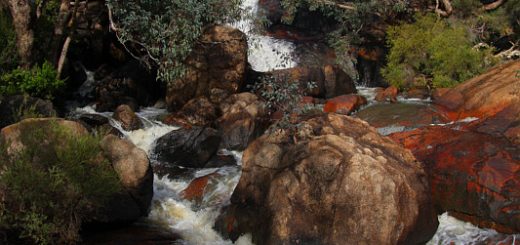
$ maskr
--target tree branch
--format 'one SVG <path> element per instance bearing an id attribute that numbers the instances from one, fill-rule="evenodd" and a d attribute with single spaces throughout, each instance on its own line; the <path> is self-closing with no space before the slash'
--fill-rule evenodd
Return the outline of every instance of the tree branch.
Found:
<path id="1" fill-rule="evenodd" d="M 483 6 L 483 9 L 487 11 L 493 10 L 497 8 L 502 5 L 505 1 L 506 0 L 498 0 L 492 3 L 487 4 Z"/>
<path id="2" fill-rule="evenodd" d="M 448 17 L 452 14 L 453 10 L 450 0 L 441 0 L 443 5 L 444 5 L 444 10 L 440 8 L 440 4 L 439 0 L 436 0 L 436 7 L 435 12 L 439 15 L 443 17 Z"/>

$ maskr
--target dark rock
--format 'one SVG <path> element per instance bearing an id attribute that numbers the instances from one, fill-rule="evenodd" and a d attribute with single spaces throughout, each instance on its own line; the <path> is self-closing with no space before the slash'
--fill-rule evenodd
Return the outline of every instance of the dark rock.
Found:
<path id="1" fill-rule="evenodd" d="M 15 95 L 11 96 L 0 97 L 0 128 L 13 124 L 27 118 L 42 117 L 53 117 L 58 115 L 53 105 L 50 101 L 23 95 Z"/>
<path id="2" fill-rule="evenodd" d="M 194 168 L 203 168 L 205 165 L 217 151 L 220 143 L 221 138 L 217 130 L 210 128 L 194 127 L 189 129 L 181 129 L 173 131 L 162 137 L 157 140 L 155 151 L 159 161 L 179 166 Z"/>
<path id="3" fill-rule="evenodd" d="M 82 114 L 78 119 L 91 127 L 96 127 L 104 125 L 109 123 L 109 119 L 107 117 L 97 114 Z"/>
<path id="4" fill-rule="evenodd" d="M 107 71 L 100 70 L 96 76 L 101 81 L 95 84 L 96 111 L 112 111 L 118 106 L 122 104 L 127 104 L 136 110 L 141 106 L 152 106 L 162 94 L 161 91 L 163 91 L 160 84 L 156 81 L 155 74 L 141 67 L 138 61 L 132 61 L 110 72 L 109 67 Z M 107 73 L 109 75 L 102 75 Z"/>
<path id="5" fill-rule="evenodd" d="M 320 68 L 308 67 L 299 67 L 281 70 L 277 70 L 267 74 L 269 76 L 273 76 L 276 80 L 296 81 L 300 82 L 303 87 L 307 87 L 308 82 L 312 82 L 316 83 L 317 88 L 309 91 L 308 95 L 310 96 L 324 98 L 332 98 L 338 96 L 357 92 L 354 81 L 342 70 L 335 66 L 327 65 Z"/>

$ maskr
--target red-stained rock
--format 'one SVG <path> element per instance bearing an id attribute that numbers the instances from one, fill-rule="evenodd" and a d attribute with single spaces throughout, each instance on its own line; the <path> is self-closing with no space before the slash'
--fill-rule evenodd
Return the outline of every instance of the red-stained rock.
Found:
<path id="1" fill-rule="evenodd" d="M 197 178 L 191 181 L 187 188 L 182 191 L 180 196 L 187 200 L 192 201 L 196 201 L 200 202 L 203 199 L 205 191 L 210 179 L 215 177 L 219 175 L 220 174 L 214 173 L 208 175 Z"/>
<path id="2" fill-rule="evenodd" d="M 471 221 L 479 220 L 478 224 L 497 229 L 502 232 L 520 232 L 520 149 L 513 145 L 507 139 L 476 131 L 482 125 L 473 125 L 464 131 L 452 128 L 436 126 L 422 128 L 412 131 L 389 135 L 393 140 L 400 143 L 406 148 L 411 149 L 416 158 L 425 164 L 429 172 L 432 191 L 434 200 L 440 212 L 452 211 L 466 214 L 473 218 L 464 220 Z"/>
<path id="3" fill-rule="evenodd" d="M 454 120 L 470 117 L 486 118 L 494 115 L 507 107 L 520 101 L 520 80 L 517 76 L 517 71 L 520 70 L 520 61 L 515 61 L 496 67 L 481 75 L 471 79 L 459 85 L 440 96 L 434 96 L 435 103 L 445 107 L 451 111 L 447 114 Z"/>
<path id="4" fill-rule="evenodd" d="M 231 199 L 231 204 L 223 214 L 217 223 L 217 230 L 232 234 L 224 234 L 235 240 L 239 234 L 251 233 L 254 244 L 422 244 L 431 239 L 437 228 L 437 219 L 430 198 L 428 178 L 421 164 L 415 160 L 411 153 L 380 134 L 365 122 L 347 116 L 331 113 L 319 115 L 301 122 L 301 129 L 295 138 L 283 132 L 265 134 L 250 144 L 244 152 L 241 177 Z"/>
<path id="5" fill-rule="evenodd" d="M 342 95 L 331 99 L 327 101 L 327 102 L 324 106 L 324 112 L 331 113 L 337 113 L 347 115 L 354 111 L 358 109 L 362 106 L 367 104 L 366 98 L 362 96 L 354 94 L 350 94 L 348 95 Z"/>
<path id="6" fill-rule="evenodd" d="M 375 96 L 376 101 L 382 102 L 386 102 L 388 101 L 393 103 L 397 102 L 397 98 L 398 92 L 399 92 L 397 88 L 393 86 L 392 86 L 383 90 L 381 89 L 377 91 L 376 98 Z"/>

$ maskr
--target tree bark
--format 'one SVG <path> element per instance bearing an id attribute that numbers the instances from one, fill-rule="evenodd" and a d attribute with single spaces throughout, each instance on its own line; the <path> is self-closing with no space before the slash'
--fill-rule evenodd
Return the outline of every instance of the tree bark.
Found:
<path id="1" fill-rule="evenodd" d="M 21 62 L 21 66 L 27 68 L 31 66 L 31 59 L 34 40 L 34 34 L 31 28 L 31 8 L 29 0 L 7 0 L 11 15 L 13 19 L 13 25 L 15 30 L 17 41 L 18 54 Z"/>
<path id="2" fill-rule="evenodd" d="M 450 0 L 441 0 L 443 5 L 444 5 L 444 10 L 440 8 L 440 5 L 439 0 L 437 0 L 436 3 L 436 8 L 435 12 L 441 16 L 444 17 L 448 17 L 452 14 L 453 10 L 453 8 L 451 4 Z"/>

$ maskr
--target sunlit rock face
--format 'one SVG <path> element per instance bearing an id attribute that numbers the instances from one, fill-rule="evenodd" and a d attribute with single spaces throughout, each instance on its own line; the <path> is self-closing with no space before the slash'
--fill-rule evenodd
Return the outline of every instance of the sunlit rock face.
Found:
<path id="1" fill-rule="evenodd" d="M 298 134 L 293 137 L 275 133 L 263 136 L 248 146 L 243 157 L 243 173 L 239 183 L 232 197 L 232 204 L 220 223 L 231 237 L 251 231 L 255 244 L 293 244 L 297 243 L 330 244 L 391 244 L 400 243 L 413 244 L 427 242 L 433 235 L 437 227 L 437 219 L 430 199 L 428 179 L 423 169 L 410 152 L 400 147 L 389 139 L 378 134 L 376 130 L 360 120 L 336 114 L 325 114 L 303 122 Z"/>

